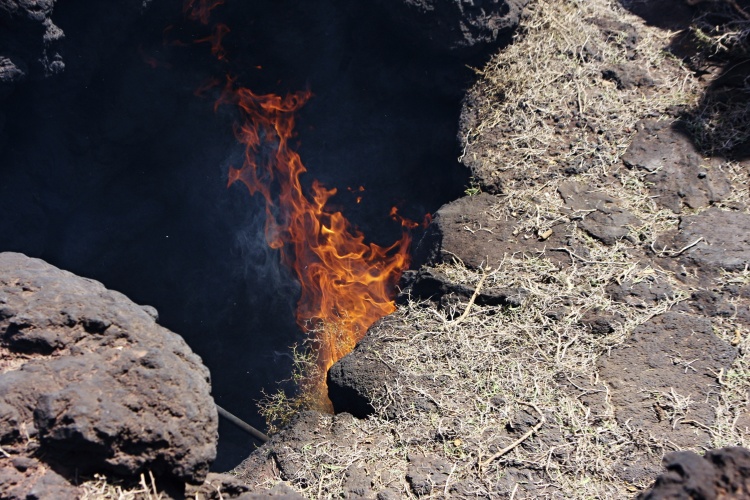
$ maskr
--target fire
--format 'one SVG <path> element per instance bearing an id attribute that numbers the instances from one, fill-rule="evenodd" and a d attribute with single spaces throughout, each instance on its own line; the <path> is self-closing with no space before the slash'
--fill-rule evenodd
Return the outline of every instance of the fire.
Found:
<path id="1" fill-rule="evenodd" d="M 231 30 L 224 24 L 215 24 L 213 33 L 206 37 L 195 40 L 194 43 L 209 43 L 211 46 L 211 52 L 218 60 L 222 61 L 226 60 L 226 52 L 222 44 L 223 43 L 223 39 Z"/>
<path id="2" fill-rule="evenodd" d="M 295 114 L 310 97 L 310 92 L 299 92 L 282 97 L 275 95 L 257 95 L 245 88 L 238 88 L 230 78 L 218 103 L 234 103 L 242 113 L 243 121 L 237 132 L 237 138 L 245 147 L 245 160 L 242 168 L 230 168 L 229 185 L 242 182 L 251 194 L 263 196 L 266 206 L 265 236 L 269 245 L 280 250 L 283 263 L 293 269 L 300 282 L 302 290 L 297 309 L 297 322 L 306 331 L 317 332 L 316 345 L 320 367 L 325 370 L 350 351 L 373 322 L 396 309 L 391 298 L 397 280 L 409 263 L 410 236 L 406 231 L 400 240 L 388 247 L 365 243 L 363 234 L 352 226 L 342 213 L 326 209 L 326 203 L 336 192 L 314 180 L 309 197 L 305 195 L 299 178 L 306 170 L 300 157 L 290 144 L 295 134 Z M 406 221 L 393 213 L 406 226 Z M 321 330 L 320 325 L 330 326 Z"/>
<path id="3" fill-rule="evenodd" d="M 228 185 L 243 184 L 251 194 L 261 196 L 265 203 L 265 237 L 268 245 L 280 252 L 282 262 L 294 271 L 301 285 L 301 294 L 297 306 L 296 319 L 301 328 L 310 334 L 322 380 L 304 381 L 318 391 L 320 403 L 328 400 L 325 391 L 325 373 L 336 361 L 351 351 L 367 330 L 376 320 L 394 311 L 393 291 L 402 271 L 410 265 L 408 250 L 411 240 L 408 230 L 417 225 L 398 215 L 394 207 L 390 216 L 405 228 L 400 240 L 387 247 L 365 242 L 365 236 L 351 224 L 342 213 L 327 208 L 327 203 L 336 192 L 314 180 L 309 194 L 302 188 L 301 177 L 307 170 L 292 144 L 295 137 L 295 114 L 312 96 L 308 90 L 282 96 L 270 94 L 260 95 L 238 85 L 235 79 L 227 76 L 227 82 L 215 105 L 234 105 L 242 116 L 236 128 L 236 137 L 245 149 L 243 165 L 239 168 L 229 167 Z M 184 8 L 190 19 L 207 25 L 211 10 L 221 4 L 223 0 L 187 0 Z M 216 58 L 225 59 L 222 38 L 230 29 L 219 23 L 210 37 L 194 41 L 200 43 L 209 42 Z M 360 186 L 356 191 L 361 194 L 365 188 Z M 201 92 L 215 84 L 211 81 Z"/>

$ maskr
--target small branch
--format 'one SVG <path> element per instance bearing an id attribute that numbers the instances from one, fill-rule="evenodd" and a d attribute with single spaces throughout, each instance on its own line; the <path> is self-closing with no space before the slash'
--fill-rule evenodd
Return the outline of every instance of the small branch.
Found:
<path id="1" fill-rule="evenodd" d="M 583 263 L 588 264 L 594 264 L 595 262 L 584 259 L 581 257 L 577 255 L 572 251 L 568 249 L 563 247 L 558 247 L 560 248 L 553 248 L 549 250 L 554 251 L 562 251 L 566 252 L 570 256 L 572 261 L 575 262 L 575 259 L 577 259 Z"/>
<path id="2" fill-rule="evenodd" d="M 454 464 L 447 478 L 446 477 L 446 482 L 444 488 L 444 494 L 447 499 L 448 497 L 450 480 L 457 467 L 457 464 Z"/>
<path id="3" fill-rule="evenodd" d="M 664 249 L 657 251 L 654 247 L 655 241 L 651 243 L 650 247 L 652 251 L 658 257 L 676 257 L 680 255 L 689 249 L 695 246 L 702 241 L 704 241 L 704 237 L 700 236 L 698 239 L 679 250 L 675 252 L 669 252 Z"/>
<path id="4" fill-rule="evenodd" d="M 487 459 L 483 462 L 480 462 L 480 467 L 485 467 L 495 460 L 503 456 L 517 447 L 536 432 L 544 425 L 546 418 L 539 408 L 534 403 L 520 402 L 522 404 L 531 407 L 539 414 L 540 420 L 534 427 L 508 446 L 499 451 Z"/>
<path id="5" fill-rule="evenodd" d="M 511 493 L 510 500 L 514 500 L 516 494 L 520 484 L 516 483 Z"/>
<path id="6" fill-rule="evenodd" d="M 452 252 L 449 251 L 444 249 L 441 249 L 441 252 L 444 253 L 451 255 L 454 259 L 463 266 L 466 267 L 466 266 L 461 258 L 457 255 Z"/>
<path id="7" fill-rule="evenodd" d="M 678 423 L 692 425 L 701 428 L 707 432 L 711 435 L 715 435 L 715 431 L 710 427 L 700 422 L 693 420 L 682 420 Z"/>
<path id="8" fill-rule="evenodd" d="M 453 325 L 457 325 L 463 321 L 468 315 L 473 304 L 478 296 L 482 286 L 487 276 L 486 271 L 485 270 L 474 292 L 471 297 L 467 306 L 465 310 L 459 318 L 452 323 Z"/>

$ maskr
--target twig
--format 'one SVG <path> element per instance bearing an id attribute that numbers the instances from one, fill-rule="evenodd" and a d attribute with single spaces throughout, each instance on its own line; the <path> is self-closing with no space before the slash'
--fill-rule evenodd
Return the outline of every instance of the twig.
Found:
<path id="1" fill-rule="evenodd" d="M 655 241 L 651 243 L 650 247 L 652 251 L 658 257 L 676 257 L 682 254 L 682 253 L 698 244 L 700 242 L 705 240 L 701 235 L 698 239 L 679 250 L 675 252 L 668 252 L 664 249 L 657 251 L 654 247 Z"/>
<path id="2" fill-rule="evenodd" d="M 448 251 L 449 250 L 442 249 L 441 252 L 444 253 L 451 255 L 451 256 L 459 262 L 462 266 L 466 267 L 466 266 L 461 258 L 457 255 L 452 252 Z"/>
<path id="3" fill-rule="evenodd" d="M 485 467 L 498 458 L 506 454 L 514 449 L 536 432 L 544 425 L 546 418 L 539 408 L 534 403 L 520 402 L 522 404 L 531 407 L 539 414 L 540 418 L 539 422 L 531 429 L 525 433 L 518 439 L 506 447 L 496 453 L 484 461 L 480 463 L 480 467 Z"/>
<path id="4" fill-rule="evenodd" d="M 510 500 L 514 500 L 516 493 L 520 484 L 516 483 L 515 484 L 510 497 Z"/>
<path id="5" fill-rule="evenodd" d="M 563 247 L 558 247 L 560 248 L 553 248 L 549 250 L 554 251 L 563 251 L 567 253 L 568 253 L 571 258 L 571 260 L 575 262 L 575 258 L 582 262 L 586 264 L 595 264 L 593 263 L 595 262 L 584 259 L 581 257 L 577 255 L 572 251 L 568 249 Z"/>
<path id="6" fill-rule="evenodd" d="M 456 469 L 457 465 L 458 464 L 454 464 L 447 478 L 446 477 L 446 482 L 444 488 L 444 494 L 447 499 L 448 496 L 448 491 L 451 477 Z"/>
<path id="7" fill-rule="evenodd" d="M 1 454 L 7 458 L 10 458 L 11 456 L 10 454 L 1 447 L 0 448 L 0 454 Z"/>
<path id="8" fill-rule="evenodd" d="M 162 498 L 162 496 L 158 491 L 155 483 L 155 479 L 153 474 L 151 470 L 148 471 L 151 483 L 151 487 L 153 491 L 153 494 L 154 498 L 158 500 Z"/>
<path id="9" fill-rule="evenodd" d="M 701 428 L 707 432 L 712 436 L 716 435 L 715 434 L 715 431 L 710 427 L 700 422 L 693 420 L 682 420 L 678 423 L 685 424 L 693 425 L 700 428 Z"/>
<path id="10" fill-rule="evenodd" d="M 472 306 L 476 299 L 487 276 L 486 270 L 482 276 L 474 292 L 471 297 L 467 306 L 465 310 L 459 318 L 452 323 L 454 325 L 461 323 L 468 315 Z"/>

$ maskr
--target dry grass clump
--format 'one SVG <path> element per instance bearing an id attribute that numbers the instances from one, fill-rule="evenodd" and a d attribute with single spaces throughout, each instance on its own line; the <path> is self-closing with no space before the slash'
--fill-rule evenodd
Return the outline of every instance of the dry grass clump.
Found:
<path id="1" fill-rule="evenodd" d="M 325 339 L 324 344 L 338 353 L 349 353 L 355 348 L 355 339 L 344 327 L 342 323 L 328 322 L 321 322 L 315 329 L 308 332 L 309 340 L 300 345 L 292 345 L 293 370 L 290 378 L 279 383 L 279 387 L 273 392 L 263 392 L 263 396 L 258 403 L 259 412 L 266 422 L 267 432 L 271 435 L 286 427 L 296 415 L 305 410 L 314 410 L 324 412 L 332 412 L 333 410 L 328 399 L 326 380 L 327 367 L 323 365 L 318 347 L 321 343 L 316 339 Z"/>
<path id="2" fill-rule="evenodd" d="M 463 160 L 480 177 L 508 193 L 532 185 L 537 185 L 556 175 L 589 171 L 606 176 L 628 146 L 636 123 L 642 118 L 663 116 L 667 109 L 696 104 L 699 89 L 690 72 L 663 50 L 669 42 L 670 33 L 646 27 L 616 2 L 604 0 L 568 0 L 556 2 L 540 1 L 530 3 L 527 16 L 516 37 L 516 43 L 501 51 L 478 73 L 480 81 L 469 93 L 463 127 L 465 131 Z M 637 82 L 620 88 L 611 74 L 632 74 Z"/>
<path id="3" fill-rule="evenodd" d="M 314 410 L 326 412 L 332 410 L 326 405 L 327 399 L 325 382 L 325 373 L 319 365 L 315 352 L 308 346 L 292 346 L 293 366 L 292 376 L 279 385 L 291 385 L 291 388 L 279 387 L 276 391 L 267 393 L 263 390 L 263 396 L 258 403 L 259 412 L 266 422 L 268 435 L 272 435 L 290 424 L 293 418 L 303 410 Z"/>
<path id="4" fill-rule="evenodd" d="M 167 498 L 157 490 L 154 476 L 149 472 L 147 479 L 145 474 L 141 474 L 139 485 L 131 487 L 124 486 L 117 484 L 105 476 L 97 474 L 93 479 L 82 483 L 79 487 L 79 494 L 78 498 L 81 500 L 161 500 Z"/>

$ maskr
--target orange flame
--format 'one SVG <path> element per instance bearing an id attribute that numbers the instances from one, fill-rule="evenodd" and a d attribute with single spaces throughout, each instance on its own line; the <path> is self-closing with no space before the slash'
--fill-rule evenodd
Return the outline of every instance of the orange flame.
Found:
<path id="1" fill-rule="evenodd" d="M 408 267 L 410 236 L 405 232 L 400 240 L 388 247 L 365 243 L 363 234 L 354 228 L 341 212 L 327 210 L 326 203 L 337 192 L 314 181 L 309 199 L 304 192 L 299 178 L 306 170 L 298 154 L 289 143 L 294 136 L 295 112 L 303 106 L 310 97 L 310 92 L 298 92 L 282 97 L 275 95 L 257 95 L 245 88 L 237 88 L 230 78 L 218 102 L 235 104 L 241 112 L 244 121 L 237 131 L 237 139 L 245 145 L 245 163 L 240 169 L 230 168 L 229 185 L 242 181 L 251 194 L 262 195 L 266 205 L 265 235 L 269 245 L 280 250 L 283 262 L 294 270 L 301 284 L 302 291 L 297 310 L 297 322 L 305 330 L 318 332 L 315 340 L 319 365 L 325 372 L 334 363 L 349 352 L 376 320 L 396 309 L 391 297 L 396 283 L 404 269 Z M 335 325 L 335 333 L 315 330 L 320 324 Z M 406 227 L 405 219 L 398 219 Z"/>
<path id="2" fill-rule="evenodd" d="M 365 242 L 364 237 L 341 213 L 327 208 L 327 202 L 336 193 L 336 189 L 327 189 L 317 181 L 313 181 L 310 194 L 305 194 L 300 179 L 306 170 L 299 155 L 289 143 L 295 136 L 295 113 L 312 97 L 309 91 L 292 93 L 285 96 L 255 94 L 251 90 L 236 85 L 234 79 L 228 77 L 225 88 L 216 102 L 216 108 L 224 103 L 236 106 L 242 118 L 235 131 L 237 139 L 246 148 L 242 168 L 229 167 L 228 186 L 241 181 L 252 195 L 261 195 L 266 205 L 265 237 L 269 246 L 280 251 L 282 263 L 293 269 L 302 287 L 296 315 L 298 324 L 310 334 L 322 380 L 308 380 L 304 382 L 317 391 L 320 406 L 328 406 L 325 382 L 326 371 L 339 359 L 350 352 L 376 320 L 394 311 L 396 306 L 391 298 L 397 281 L 410 260 L 408 250 L 411 240 L 408 230 L 418 225 L 398 215 L 394 209 L 390 216 L 402 225 L 404 232 L 400 240 L 387 247 Z M 184 11 L 189 19 L 208 25 L 211 11 L 225 0 L 185 0 Z M 194 42 L 211 44 L 213 54 L 220 60 L 227 58 L 221 40 L 230 30 L 224 24 L 216 24 L 212 35 Z M 212 80 L 196 91 L 199 96 L 218 83 Z M 363 193 L 364 186 L 349 191 Z"/>
<path id="3" fill-rule="evenodd" d="M 224 36 L 226 36 L 231 30 L 224 24 L 219 23 L 215 25 L 213 33 L 211 35 L 195 40 L 194 43 L 209 43 L 211 46 L 211 52 L 218 60 L 222 61 L 226 60 L 226 52 L 222 44 Z"/>

